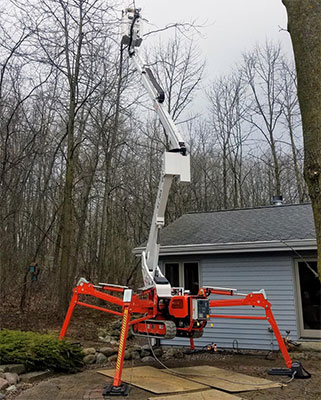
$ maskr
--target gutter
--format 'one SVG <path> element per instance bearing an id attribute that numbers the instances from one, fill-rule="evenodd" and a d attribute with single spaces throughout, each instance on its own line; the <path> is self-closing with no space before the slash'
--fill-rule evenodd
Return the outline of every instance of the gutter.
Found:
<path id="1" fill-rule="evenodd" d="M 252 252 L 262 252 L 291 251 L 292 249 L 298 251 L 309 250 L 316 251 L 317 247 L 316 243 L 316 239 L 299 239 L 295 240 L 289 240 L 281 241 L 277 240 L 271 241 L 243 242 L 219 243 L 176 245 L 166 245 L 160 247 L 160 256 L 174 255 L 205 254 L 226 254 Z M 134 255 L 140 256 L 141 253 L 146 247 L 138 247 L 133 250 Z"/>

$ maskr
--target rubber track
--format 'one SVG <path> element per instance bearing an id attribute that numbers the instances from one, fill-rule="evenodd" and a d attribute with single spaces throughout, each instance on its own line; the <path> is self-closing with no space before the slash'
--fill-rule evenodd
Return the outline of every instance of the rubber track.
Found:
<path id="1" fill-rule="evenodd" d="M 151 333 L 144 333 L 140 332 L 138 333 L 134 332 L 133 327 L 132 328 L 132 333 L 137 336 L 145 336 L 143 337 L 149 336 L 155 338 L 168 339 L 172 339 L 176 337 L 176 326 L 174 322 L 173 321 L 153 320 L 148 320 L 147 319 L 146 324 L 156 324 L 160 325 L 161 324 L 165 325 L 165 335 L 154 335 Z"/>

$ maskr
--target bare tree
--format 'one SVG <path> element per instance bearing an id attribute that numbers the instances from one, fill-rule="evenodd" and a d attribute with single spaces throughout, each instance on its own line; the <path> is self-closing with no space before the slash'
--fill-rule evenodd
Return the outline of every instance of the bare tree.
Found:
<path id="1" fill-rule="evenodd" d="M 243 79 L 241 74 L 236 74 L 219 79 L 214 83 L 208 92 L 208 98 L 210 105 L 209 114 L 210 124 L 221 150 L 222 174 L 223 198 L 223 209 L 229 206 L 238 207 L 243 204 L 242 195 L 242 181 L 243 145 L 250 133 L 244 127 L 244 116 L 247 111 L 246 94 Z M 229 191 L 229 172 L 231 172 L 232 178 L 232 189 Z M 232 205 L 227 199 L 233 198 Z"/>
<path id="2" fill-rule="evenodd" d="M 278 123 L 283 111 L 283 104 L 278 100 L 282 89 L 279 84 L 278 76 L 281 69 L 281 61 L 280 54 L 281 50 L 279 45 L 275 46 L 267 42 L 264 48 L 258 46 L 251 52 L 244 55 L 243 72 L 246 80 L 252 92 L 252 103 L 247 118 L 248 122 L 254 126 L 264 137 L 270 148 L 273 162 L 275 185 L 275 194 L 281 195 L 281 171 L 278 152 L 278 138 L 277 131 Z"/>
<path id="3" fill-rule="evenodd" d="M 66 141 L 65 156 L 65 174 L 61 214 L 61 223 L 60 230 L 61 234 L 57 236 L 57 250 L 61 248 L 58 272 L 59 280 L 58 286 L 59 290 L 60 310 L 62 314 L 67 307 L 73 280 L 71 275 L 75 254 L 75 226 L 74 199 L 75 169 L 81 140 L 83 108 L 93 96 L 102 79 L 94 73 L 90 76 L 88 72 L 92 71 L 93 43 L 107 51 L 106 40 L 107 35 L 112 33 L 106 22 L 106 16 L 111 6 L 103 7 L 101 2 L 96 0 L 78 0 L 71 3 L 63 0 L 46 0 L 36 4 L 20 5 L 24 12 L 24 18 L 22 22 L 34 33 L 33 47 L 37 61 L 54 69 L 60 74 L 59 78 L 64 86 L 64 92 L 61 100 L 65 109 L 63 118 L 65 126 L 65 132 L 62 138 Z M 97 59 L 100 55 L 101 49 L 94 51 Z"/>
<path id="4" fill-rule="evenodd" d="M 280 81 L 281 89 L 280 100 L 282 107 L 283 113 L 281 121 L 289 137 L 292 156 L 293 166 L 297 188 L 299 202 L 303 202 L 305 199 L 304 187 L 302 169 L 300 163 L 301 156 L 297 144 L 298 140 L 301 141 L 302 136 L 300 131 L 301 125 L 301 119 L 296 90 L 296 75 L 293 67 L 284 60 L 282 63 L 282 69 L 280 75 Z"/>

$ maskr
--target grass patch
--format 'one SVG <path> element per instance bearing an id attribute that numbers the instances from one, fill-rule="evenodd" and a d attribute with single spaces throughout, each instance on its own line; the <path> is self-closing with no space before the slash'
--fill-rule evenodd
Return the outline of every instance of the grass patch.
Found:
<path id="1" fill-rule="evenodd" d="M 8 330 L 0 330 L 0 364 L 10 364 L 15 363 L 24 364 L 28 371 L 37 370 L 44 370 L 48 369 L 59 372 L 77 372 L 83 367 L 83 356 L 81 348 L 68 342 L 65 340 L 59 341 L 55 336 L 46 334 Z"/>

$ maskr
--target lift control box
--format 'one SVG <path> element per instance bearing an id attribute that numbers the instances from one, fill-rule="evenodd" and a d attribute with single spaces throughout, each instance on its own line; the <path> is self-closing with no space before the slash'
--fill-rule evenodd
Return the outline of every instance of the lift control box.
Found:
<path id="1" fill-rule="evenodd" d="M 209 312 L 209 300 L 203 299 L 192 299 L 192 316 L 193 320 L 205 320 L 208 318 Z"/>

